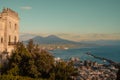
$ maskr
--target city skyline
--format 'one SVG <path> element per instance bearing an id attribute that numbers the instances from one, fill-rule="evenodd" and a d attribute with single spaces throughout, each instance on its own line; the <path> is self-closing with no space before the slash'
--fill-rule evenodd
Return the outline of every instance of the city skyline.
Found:
<path id="1" fill-rule="evenodd" d="M 71 39 L 71 40 L 75 39 L 75 41 L 80 41 L 81 39 L 85 40 L 86 39 L 91 40 L 92 38 L 99 39 L 107 39 L 120 40 L 120 8 L 120 1 L 118 0 L 94 0 L 74 0 L 76 1 L 71 0 L 67 1 L 67 0 L 44 0 L 26 0 L 15 1 L 11 0 L 11 2 L 8 0 L 0 0 L 0 10 L 1 12 L 3 8 L 6 7 L 10 8 L 16 11 L 20 16 L 20 33 L 24 33 L 41 34 L 47 34 L 45 35 L 54 34 L 64 38 Z"/>

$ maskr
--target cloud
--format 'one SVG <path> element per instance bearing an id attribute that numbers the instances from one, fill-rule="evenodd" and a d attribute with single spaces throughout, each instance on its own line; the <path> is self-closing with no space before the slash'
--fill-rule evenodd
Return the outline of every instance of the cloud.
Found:
<path id="1" fill-rule="evenodd" d="M 102 40 L 120 40 L 120 33 L 116 33 L 106 34 L 102 33 L 104 34 L 101 34 L 97 33 L 99 34 L 95 33 L 90 33 L 88 34 L 67 34 L 63 35 L 65 34 L 61 35 L 58 35 L 59 37 L 71 40 L 76 41 L 89 41 Z"/>
<path id="2" fill-rule="evenodd" d="M 104 34 L 96 33 L 82 34 L 66 33 L 57 33 L 53 34 L 54 35 L 58 36 L 61 38 L 62 38 L 74 41 L 79 41 L 77 42 L 84 41 L 91 41 L 104 40 L 120 40 L 120 33 L 108 33 L 110 34 L 105 33 L 107 34 L 103 33 Z M 41 36 L 45 37 L 49 35 L 52 35 L 52 34 L 47 33 L 21 33 L 22 36 L 24 34 L 31 35 Z M 32 36 L 27 36 L 29 37 L 24 37 L 25 39 Z"/>
<path id="3" fill-rule="evenodd" d="M 20 9 L 25 10 L 31 10 L 33 8 L 29 6 L 23 6 L 21 7 L 20 8 Z"/>

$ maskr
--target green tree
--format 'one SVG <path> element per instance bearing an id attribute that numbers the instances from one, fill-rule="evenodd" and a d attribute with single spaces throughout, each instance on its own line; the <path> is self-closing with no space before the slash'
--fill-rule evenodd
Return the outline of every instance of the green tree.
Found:
<path id="1" fill-rule="evenodd" d="M 54 63 L 54 57 L 48 52 L 44 50 L 41 49 L 40 50 L 38 45 L 33 44 L 33 42 L 34 41 L 30 40 L 27 45 L 27 46 L 26 48 L 22 42 L 17 43 L 17 44 L 14 51 L 12 52 L 10 57 L 8 59 L 8 63 L 7 65 L 2 68 L 4 68 L 2 73 L 5 74 L 13 76 L 25 76 L 35 78 L 43 78 L 53 80 L 66 80 L 70 79 L 70 77 L 74 71 L 74 68 L 72 63 L 62 62 Z"/>
<path id="2" fill-rule="evenodd" d="M 30 40 L 28 43 L 27 48 L 28 50 L 31 54 L 34 60 L 35 67 L 34 65 L 35 68 L 36 66 L 39 73 L 40 71 L 39 75 L 40 73 L 42 78 L 43 77 L 44 79 L 44 77 L 49 78 L 50 74 L 50 70 L 51 70 L 54 64 L 54 59 L 52 55 L 48 52 L 39 48 L 39 46 L 34 44 L 33 41 L 34 40 Z"/>
<path id="3" fill-rule="evenodd" d="M 54 69 L 55 77 L 56 80 L 70 80 L 70 76 L 74 73 L 74 68 L 72 63 L 70 61 L 69 63 L 63 62 L 60 62 L 56 63 L 56 65 Z"/>
<path id="4" fill-rule="evenodd" d="M 7 72 L 7 74 L 10 74 L 15 76 L 18 75 L 25 76 L 38 77 L 40 74 L 37 69 L 36 65 L 33 63 L 35 62 L 31 54 L 30 52 L 29 54 L 29 52 L 25 47 L 23 44 L 24 43 L 18 43 L 16 46 L 15 50 L 13 51 L 11 56 L 10 56 L 8 60 L 9 60 L 8 65 L 6 66 L 8 66 L 5 72 Z"/>
<path id="5" fill-rule="evenodd" d="M 38 68 L 38 71 L 41 72 L 41 77 L 47 77 L 47 79 L 50 75 L 50 72 L 53 67 L 54 63 L 54 59 L 52 55 L 50 55 L 47 51 L 43 50 L 41 50 L 40 53 L 36 53 L 35 64 Z"/>
<path id="6" fill-rule="evenodd" d="M 34 43 L 32 39 L 30 39 L 27 45 L 27 48 L 30 53 L 34 53 L 35 44 Z"/>

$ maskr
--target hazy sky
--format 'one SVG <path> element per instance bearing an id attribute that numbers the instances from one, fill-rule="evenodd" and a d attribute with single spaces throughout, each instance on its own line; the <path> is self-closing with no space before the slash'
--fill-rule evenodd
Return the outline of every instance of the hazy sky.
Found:
<path id="1" fill-rule="evenodd" d="M 0 10 L 1 12 L 3 7 L 7 7 L 12 9 L 18 12 L 20 17 L 20 32 L 39 33 L 47 33 L 54 34 L 58 33 L 75 34 L 88 34 L 90 33 L 105 34 L 120 33 L 120 0 L 0 0 Z"/>

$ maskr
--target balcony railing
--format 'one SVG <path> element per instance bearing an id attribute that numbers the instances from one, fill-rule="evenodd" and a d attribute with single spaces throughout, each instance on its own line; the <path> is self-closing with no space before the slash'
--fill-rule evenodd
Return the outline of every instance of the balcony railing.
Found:
<path id="1" fill-rule="evenodd" d="M 16 42 L 8 42 L 8 45 L 16 45 L 18 43 Z"/>

